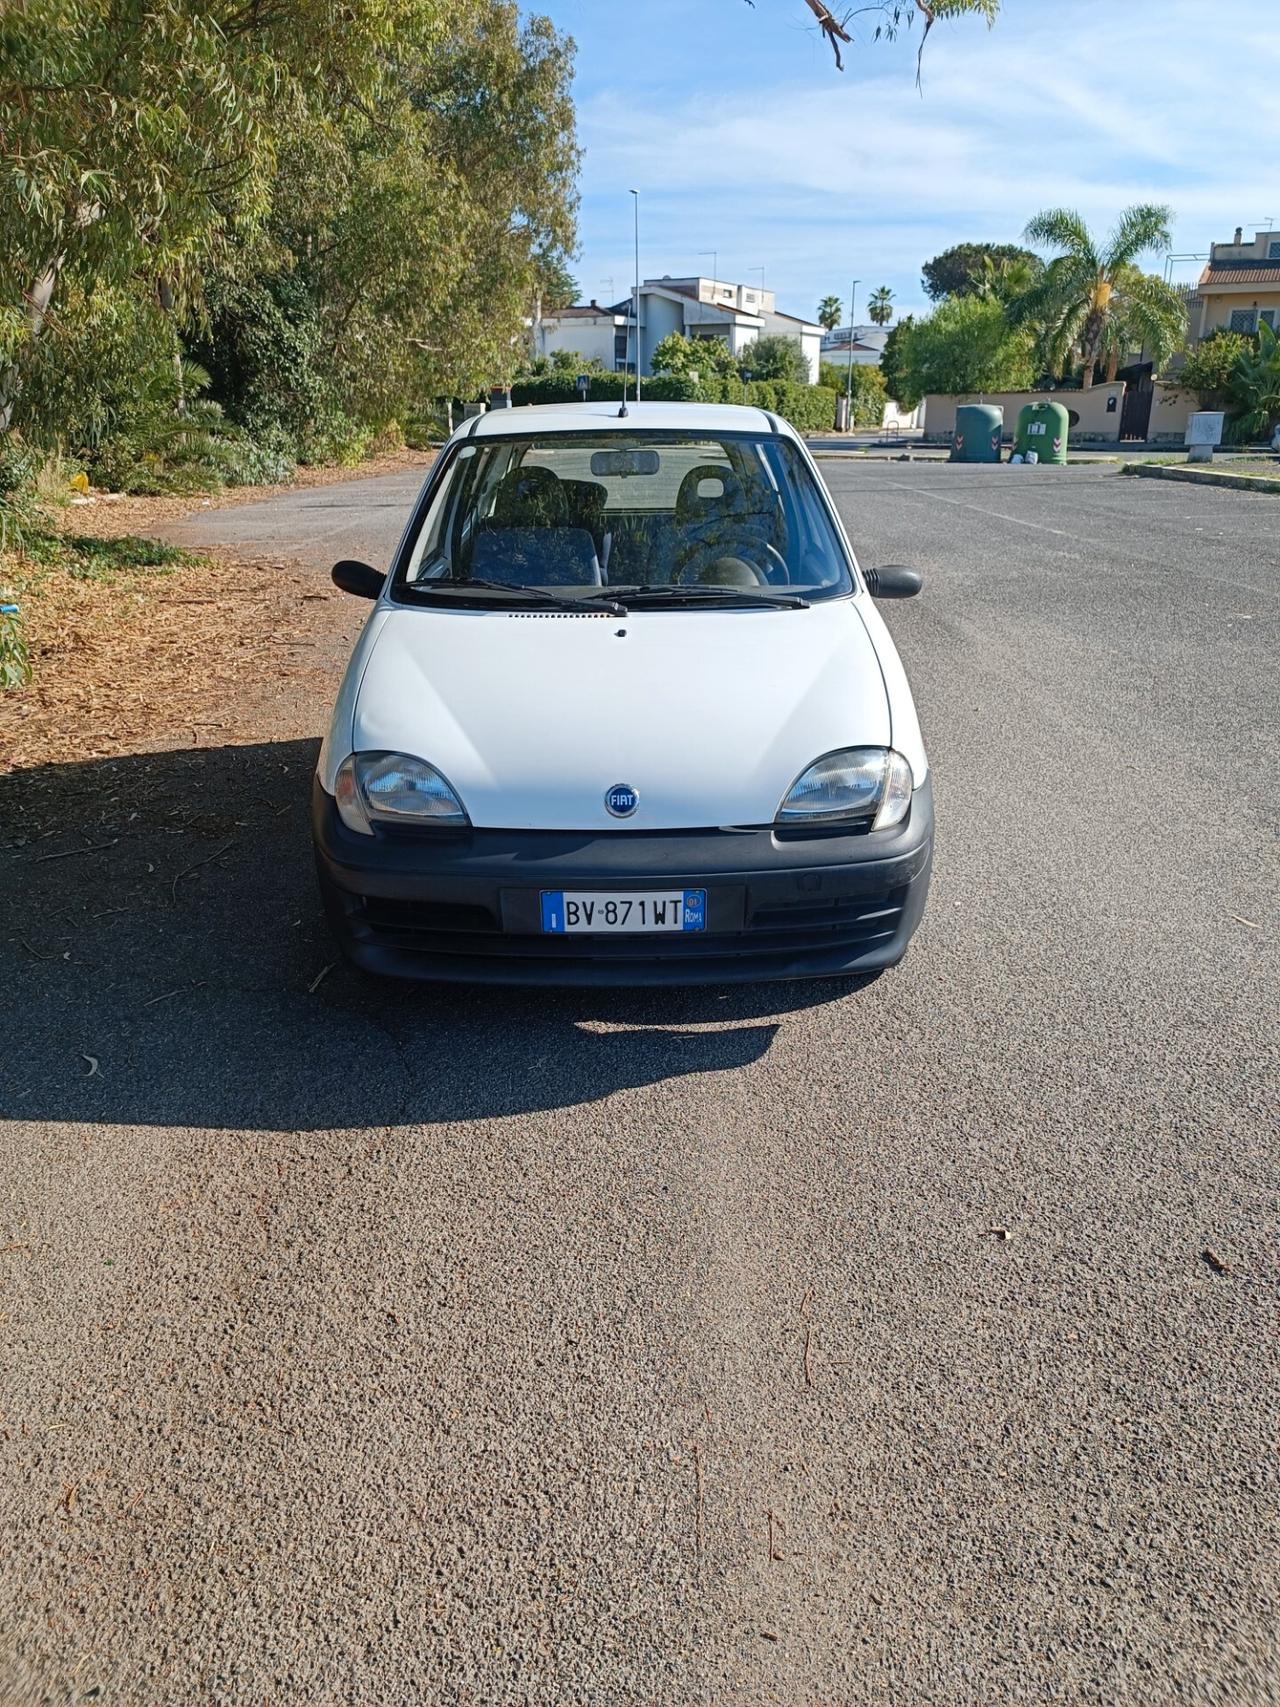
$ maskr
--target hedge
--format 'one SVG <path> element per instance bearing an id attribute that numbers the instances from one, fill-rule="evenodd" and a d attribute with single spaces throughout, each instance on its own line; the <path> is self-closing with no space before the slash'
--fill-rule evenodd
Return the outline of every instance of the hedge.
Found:
<path id="1" fill-rule="evenodd" d="M 683 377 L 662 376 L 642 379 L 642 398 L 652 401 L 698 401 L 710 403 L 746 404 L 776 413 L 801 432 L 829 432 L 834 428 L 836 395 L 831 388 L 774 381 L 754 381 L 747 385 L 733 377 L 694 381 Z M 515 381 L 511 393 L 513 406 L 579 401 L 574 375 L 556 373 Z M 591 374 L 589 401 L 621 400 L 623 393 L 623 374 Z M 629 396 L 634 393 L 634 381 L 627 380 Z"/>

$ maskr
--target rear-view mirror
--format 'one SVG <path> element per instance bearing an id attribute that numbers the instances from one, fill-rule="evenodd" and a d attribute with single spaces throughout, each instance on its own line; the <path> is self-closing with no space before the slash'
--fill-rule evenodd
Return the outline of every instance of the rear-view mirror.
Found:
<path id="1" fill-rule="evenodd" d="M 378 598 L 385 582 L 385 574 L 369 565 L 358 560 L 342 560 L 335 564 L 331 572 L 332 581 L 340 590 L 358 597 L 373 600 Z"/>
<path id="2" fill-rule="evenodd" d="M 866 570 L 864 576 L 869 591 L 874 598 L 908 598 L 920 593 L 923 583 L 921 573 L 912 567 L 898 564 L 889 564 Z"/>
<path id="3" fill-rule="evenodd" d="M 631 448 L 608 451 L 598 451 L 592 454 L 590 462 L 591 473 L 596 476 L 624 477 L 641 475 L 650 476 L 659 471 L 659 456 L 656 450 Z"/>

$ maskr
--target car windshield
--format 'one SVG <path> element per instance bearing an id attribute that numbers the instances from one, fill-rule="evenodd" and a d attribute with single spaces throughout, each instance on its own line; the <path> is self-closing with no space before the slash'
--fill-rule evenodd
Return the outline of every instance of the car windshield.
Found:
<path id="1" fill-rule="evenodd" d="M 692 589 L 684 605 L 803 603 L 853 591 L 846 555 L 818 485 L 797 446 L 784 436 L 719 431 L 619 431 L 513 435 L 464 442 L 456 449 L 401 562 L 394 589 L 400 597 L 489 602 L 533 587 L 567 601 L 609 598 L 666 610 L 681 606 L 680 588 Z M 706 590 L 720 588 L 725 594 L 719 601 Z"/>

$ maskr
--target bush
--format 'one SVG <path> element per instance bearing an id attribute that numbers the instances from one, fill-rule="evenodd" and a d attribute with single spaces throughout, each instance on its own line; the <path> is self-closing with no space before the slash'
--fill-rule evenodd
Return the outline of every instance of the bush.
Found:
<path id="1" fill-rule="evenodd" d="M 900 344 L 895 350 L 895 369 L 898 377 L 897 401 L 910 408 L 928 393 L 963 394 L 1027 390 L 1034 383 L 1033 336 L 1029 329 L 1011 327 L 1003 304 L 992 298 L 964 296 L 948 298 L 924 320 L 902 323 Z"/>
<path id="2" fill-rule="evenodd" d="M 651 401 L 693 401 L 747 405 L 778 413 L 800 432 L 828 432 L 834 425 L 836 394 L 830 388 L 771 381 L 754 381 L 748 384 L 736 378 L 691 379 L 669 375 L 642 379 L 642 398 Z M 512 406 L 579 401 L 572 379 L 557 374 L 516 381 L 512 387 Z M 604 374 L 591 378 L 590 400 L 621 400 L 623 375 Z M 634 380 L 627 379 L 627 395 L 634 397 Z"/>
<path id="3" fill-rule="evenodd" d="M 13 439 L 0 439 L 0 553 L 10 550 L 20 550 L 28 533 L 39 526 L 40 519 L 34 489 L 38 463 L 36 454 Z"/>
<path id="4" fill-rule="evenodd" d="M 772 335 L 756 338 L 741 351 L 737 363 L 740 373 L 749 373 L 757 380 L 776 380 L 804 386 L 809 380 L 809 370 L 799 338 Z"/>
<path id="5" fill-rule="evenodd" d="M 883 423 L 887 392 L 884 374 L 878 365 L 854 364 L 852 369 L 853 425 L 860 427 L 880 427 Z M 846 396 L 849 376 L 847 366 L 842 368 L 838 363 L 823 362 L 820 366 L 820 384 L 831 389 L 839 396 Z"/>
<path id="6" fill-rule="evenodd" d="M 4 603 L 4 595 L 0 592 L 0 692 L 13 690 L 27 685 L 31 681 L 32 671 L 27 646 L 17 607 Z"/>
<path id="7" fill-rule="evenodd" d="M 1257 350 L 1257 337 L 1218 328 L 1188 355 L 1184 364 L 1173 379 L 1179 386 L 1196 393 L 1201 409 L 1224 409 L 1228 406 L 1233 379 L 1242 357 L 1255 355 Z"/>

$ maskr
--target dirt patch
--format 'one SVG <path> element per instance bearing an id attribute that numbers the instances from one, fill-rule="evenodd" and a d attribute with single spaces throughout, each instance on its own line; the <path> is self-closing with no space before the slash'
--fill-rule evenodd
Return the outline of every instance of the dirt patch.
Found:
<path id="1" fill-rule="evenodd" d="M 33 672 L 29 686 L 0 695 L 0 772 L 139 752 L 303 738 L 321 733 L 344 663 L 370 607 L 336 593 L 326 574 L 283 558 L 218 552 L 176 566 L 131 568 L 86 579 L 60 568 L 0 564 L 0 583 L 16 590 Z M 60 512 L 57 520 L 65 534 L 107 539 L 151 533 L 164 523 L 202 509 L 259 502 L 284 491 L 430 466 L 433 452 L 395 451 L 353 468 L 307 469 L 286 486 L 243 488 L 213 497 L 100 497 Z"/>
<path id="2" fill-rule="evenodd" d="M 21 607 L 35 676 L 29 687 L 0 696 L 0 771 L 130 753 L 301 737 L 321 732 L 347 654 L 369 607 L 341 596 L 315 570 L 267 567 L 218 556 L 175 569 L 125 571 L 107 581 L 82 581 L 53 570 L 23 596 Z"/>

